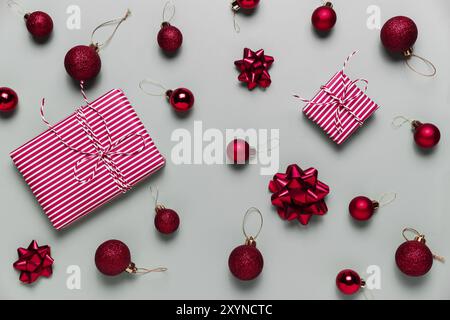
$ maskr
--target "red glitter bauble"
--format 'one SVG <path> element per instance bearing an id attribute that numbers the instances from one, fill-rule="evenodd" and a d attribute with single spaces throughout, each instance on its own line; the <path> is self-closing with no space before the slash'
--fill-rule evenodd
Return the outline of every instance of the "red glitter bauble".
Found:
<path id="1" fill-rule="evenodd" d="M 163 208 L 157 208 L 155 217 L 154 222 L 156 229 L 160 232 L 164 234 L 170 234 L 174 232 L 178 229 L 180 222 L 179 216 L 178 215 L 174 210 Z"/>
<path id="2" fill-rule="evenodd" d="M 319 31 L 323 31 L 324 32 L 329 31 L 334 27 L 335 23 L 336 25 L 337 17 L 336 13 L 329 2 L 326 5 L 319 7 L 313 12 L 312 16 L 311 21 L 315 29 Z"/>
<path id="3" fill-rule="evenodd" d="M 423 124 L 416 121 L 412 123 L 415 130 L 414 137 L 415 143 L 420 147 L 425 149 L 429 149 L 435 147 L 439 143 L 441 136 L 439 129 L 435 125 L 428 123 Z"/>
<path id="4" fill-rule="evenodd" d="M 238 3 L 239 7 L 245 10 L 251 10 L 256 8 L 259 4 L 260 0 L 237 0 L 237 5 Z"/>
<path id="5" fill-rule="evenodd" d="M 383 44 L 386 49 L 392 52 L 399 53 L 403 53 L 408 50 L 412 48 L 416 41 L 418 36 L 418 30 L 416 25 L 413 20 L 407 17 L 403 16 L 398 16 L 390 19 L 384 24 L 381 30 L 381 40 Z"/>
<path id="6" fill-rule="evenodd" d="M 232 274 L 237 278 L 241 280 L 246 281 L 252 280 L 259 276 L 263 269 L 264 262 L 261 252 L 257 249 L 255 245 L 246 245 L 237 246 L 230 254 L 228 262 L 229 268 Z"/>
<path id="7" fill-rule="evenodd" d="M 174 90 L 170 90 L 165 94 L 169 97 L 169 102 L 176 112 L 184 112 L 188 111 L 193 107 L 195 99 L 193 93 L 189 90 L 185 88 L 179 88 Z"/>
<path id="8" fill-rule="evenodd" d="M 356 293 L 361 289 L 363 282 L 357 272 L 354 271 L 349 269 L 347 269 L 340 272 L 339 272 L 336 278 L 336 285 L 340 292 L 341 292 L 346 295 L 351 295 Z"/>
<path id="9" fill-rule="evenodd" d="M 76 80 L 81 81 L 87 81 L 92 79 L 96 77 L 99 73 L 101 69 L 101 60 L 95 46 L 90 46 L 80 45 L 74 47 L 70 50 L 66 54 L 64 63 L 66 70 L 70 76 Z"/>
<path id="10" fill-rule="evenodd" d="M 246 164 L 250 157 L 250 146 L 247 141 L 240 139 L 235 139 L 229 143 L 227 147 L 227 155 L 230 160 L 235 164 Z"/>
<path id="11" fill-rule="evenodd" d="M 409 276 L 416 277 L 422 276 L 429 272 L 433 264 L 433 255 L 430 249 L 422 242 L 415 240 L 410 240 L 412 241 L 407 241 L 400 245 L 397 250 L 395 256 L 396 263 L 399 269 L 405 274 Z"/>
<path id="12" fill-rule="evenodd" d="M 26 25 L 27 28 L 34 38 L 45 38 L 49 37 L 53 29 L 53 22 L 51 17 L 47 13 L 40 11 L 36 11 L 32 13 L 25 15 Z"/>
<path id="13" fill-rule="evenodd" d="M 18 104 L 18 97 L 15 91 L 10 88 L 6 87 L 1 87 L 0 90 L 0 112 L 3 113 L 9 113 L 15 110 Z"/>
<path id="14" fill-rule="evenodd" d="M 351 216 L 355 219 L 360 221 L 364 221 L 368 220 L 373 216 L 376 206 L 372 200 L 364 196 L 360 196 L 356 197 L 350 202 L 349 207 L 349 212 Z"/>
<path id="15" fill-rule="evenodd" d="M 158 34 L 157 39 L 159 45 L 161 49 L 167 52 L 173 52 L 177 50 L 181 47 L 183 40 L 183 35 L 179 29 L 171 25 L 167 22 L 163 22 L 161 29 Z"/>
<path id="16" fill-rule="evenodd" d="M 95 262 L 96 266 L 100 272 L 106 275 L 111 276 L 116 276 L 124 272 L 130 266 L 131 262 L 131 256 L 130 251 L 126 244 L 118 240 L 109 240 L 100 245 L 97 249 L 95 256 Z"/>

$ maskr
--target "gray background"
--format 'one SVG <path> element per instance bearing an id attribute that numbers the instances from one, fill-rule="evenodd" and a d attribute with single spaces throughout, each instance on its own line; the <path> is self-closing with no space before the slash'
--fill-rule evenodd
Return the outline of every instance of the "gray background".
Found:
<path id="1" fill-rule="evenodd" d="M 346 267 L 358 270 L 364 277 L 366 268 L 373 264 L 381 266 L 382 290 L 372 292 L 376 299 L 450 298 L 448 266 L 436 262 L 431 272 L 421 279 L 408 279 L 399 273 L 394 263 L 394 252 L 402 241 L 401 230 L 408 225 L 427 234 L 429 246 L 437 253 L 450 258 L 448 196 L 450 190 L 448 157 L 449 89 L 449 2 L 445 0 L 421 1 L 393 0 L 358 0 L 334 1 L 339 20 L 331 37 L 319 38 L 311 28 L 310 16 L 321 1 L 263 0 L 258 11 L 250 17 L 238 14 L 241 34 L 234 33 L 228 1 L 178 0 L 174 24 L 182 30 L 185 42 L 179 56 L 170 59 L 161 54 L 156 43 L 164 0 L 143 1 L 73 0 L 22 1 L 29 10 L 45 10 L 54 18 L 54 37 L 45 45 L 36 44 L 30 38 L 22 21 L 8 9 L 4 0 L 0 4 L 0 42 L 2 46 L 0 69 L 0 85 L 14 88 L 20 96 L 20 107 L 11 118 L 0 118 L 1 211 L 0 234 L 0 298 L 20 298 L 93 299 L 102 298 L 167 299 L 182 298 L 340 299 L 334 284 L 336 273 Z M 42 97 L 48 98 L 47 117 L 54 122 L 65 117 L 81 104 L 82 98 L 62 66 L 65 53 L 75 44 L 88 44 L 91 30 L 101 22 L 122 15 L 128 6 L 134 15 L 122 26 L 112 43 L 101 54 L 103 66 L 99 80 L 87 91 L 91 100 L 113 88 L 123 88 L 168 162 L 163 170 L 131 192 L 64 231 L 54 231 L 8 156 L 10 151 L 42 132 L 45 128 L 39 117 L 39 102 Z M 319 168 L 320 179 L 330 185 L 332 191 L 327 199 L 329 214 L 314 218 L 307 228 L 281 221 L 272 207 L 267 187 L 270 177 L 260 175 L 256 164 L 239 171 L 227 166 L 186 165 L 177 167 L 170 162 L 171 134 L 177 127 L 192 130 L 194 120 L 202 120 L 205 128 L 280 128 L 280 172 L 292 163 Z M 347 69 L 350 77 L 365 77 L 370 81 L 368 94 L 382 107 L 374 117 L 342 147 L 337 147 L 317 128 L 302 116 L 299 103 L 290 95 L 295 92 L 310 97 L 337 70 L 350 52 L 360 50 Z M 382 21 L 399 14 L 413 17 L 421 33 L 414 49 L 435 63 L 439 74 L 433 79 L 420 77 L 384 53 L 379 40 L 379 31 L 366 28 L 367 6 L 380 5 Z M 265 258 L 264 274 L 251 284 L 239 284 L 228 274 L 227 259 L 232 248 L 242 243 L 241 223 L 244 212 L 249 206 L 258 206 L 264 214 L 265 224 L 258 245 Z M 129 245 L 135 262 L 142 266 L 168 266 L 170 272 L 139 277 L 105 278 L 98 273 L 93 262 L 94 251 L 100 243 L 111 238 L 121 239 Z M 52 279 L 42 279 L 32 287 L 21 285 L 11 265 L 16 259 L 16 247 L 27 245 L 32 239 L 51 245 L 56 262 Z M 244 47 L 263 48 L 277 59 L 270 72 L 274 83 L 269 89 L 250 92 L 239 85 L 233 61 L 240 58 Z M 195 111 L 187 118 L 176 117 L 163 99 L 146 96 L 138 88 L 139 81 L 146 77 L 157 79 L 169 87 L 187 86 L 196 94 Z M 437 124 L 442 132 L 442 142 L 432 154 L 424 154 L 415 148 L 408 127 L 395 131 L 390 126 L 391 119 L 399 114 Z M 348 202 L 359 193 L 374 197 L 390 190 L 400 194 L 396 202 L 384 208 L 364 228 L 352 222 L 347 212 Z M 154 229 L 150 185 L 160 186 L 163 203 L 179 212 L 182 222 L 179 233 L 169 240 L 161 238 Z M 66 288 L 66 267 L 79 264 L 82 271 L 82 289 L 71 291 Z M 80 5 L 82 12 L 82 30 L 68 30 L 66 8 L 72 4 Z"/>

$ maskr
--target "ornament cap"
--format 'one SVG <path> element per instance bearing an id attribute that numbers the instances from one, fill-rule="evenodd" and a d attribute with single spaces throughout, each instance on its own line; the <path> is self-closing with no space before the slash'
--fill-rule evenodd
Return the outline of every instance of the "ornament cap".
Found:
<path id="1" fill-rule="evenodd" d="M 360 286 L 361 288 L 365 288 L 366 286 L 366 281 L 365 280 L 361 278 Z"/>
<path id="2" fill-rule="evenodd" d="M 423 125 L 423 123 L 419 121 L 415 120 L 414 119 L 411 123 L 413 130 L 415 130 L 419 127 Z"/>
<path id="3" fill-rule="evenodd" d="M 140 275 L 149 273 L 154 272 L 164 272 L 168 270 L 167 268 L 163 267 L 159 267 L 154 269 L 150 269 L 140 268 L 136 267 L 135 263 L 131 262 L 130 264 L 125 271 L 126 272 L 130 274 L 136 274 Z"/>
<path id="4" fill-rule="evenodd" d="M 166 208 L 165 206 L 161 204 L 157 204 L 155 208 L 155 212 L 157 213 L 161 211 L 166 209 Z"/>
<path id="5" fill-rule="evenodd" d="M 247 238 L 245 242 L 245 245 L 252 246 L 252 247 L 256 247 L 256 243 L 255 239 L 251 236 L 252 237 Z"/>
<path id="6" fill-rule="evenodd" d="M 167 90 L 165 93 L 166 98 L 169 99 L 170 99 L 171 95 L 172 97 L 173 91 L 174 90 L 169 89 L 171 90 Z"/>
<path id="7" fill-rule="evenodd" d="M 24 16 L 24 20 L 28 20 L 29 16 L 30 18 L 30 13 L 26 13 Z"/>
<path id="8" fill-rule="evenodd" d="M 380 208 L 380 203 L 378 201 L 374 200 L 372 200 L 373 209 L 376 210 Z"/>
<path id="9" fill-rule="evenodd" d="M 403 53 L 403 55 L 407 58 L 411 58 L 413 55 L 413 48 L 410 48 L 406 50 Z"/>
<path id="10" fill-rule="evenodd" d="M 167 21 L 165 21 L 161 23 L 161 28 L 169 27 L 172 25 Z"/>
<path id="11" fill-rule="evenodd" d="M 323 5 L 327 7 L 333 8 L 333 4 L 331 2 L 328 1 Z"/>
<path id="12" fill-rule="evenodd" d="M 231 4 L 232 11 L 236 12 L 240 10 L 241 8 L 238 2 L 239 1 L 233 1 Z"/>

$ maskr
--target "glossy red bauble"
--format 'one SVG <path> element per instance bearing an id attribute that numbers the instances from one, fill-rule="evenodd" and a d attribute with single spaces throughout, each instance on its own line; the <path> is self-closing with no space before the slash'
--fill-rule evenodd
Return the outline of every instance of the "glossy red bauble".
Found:
<path id="1" fill-rule="evenodd" d="M 108 276 L 116 276 L 126 271 L 131 264 L 131 256 L 130 251 L 126 244 L 118 240 L 109 240 L 100 245 L 97 249 L 95 256 L 95 262 L 96 266 L 100 272 Z"/>
<path id="2" fill-rule="evenodd" d="M 252 10 L 256 8 L 259 4 L 260 0 L 238 0 L 236 1 L 239 7 L 245 10 Z"/>
<path id="3" fill-rule="evenodd" d="M 15 110 L 18 104 L 18 97 L 15 91 L 10 88 L 6 87 L 1 87 L 0 90 L 0 112 L 3 113 L 9 113 Z"/>
<path id="4" fill-rule="evenodd" d="M 416 25 L 413 20 L 407 17 L 403 16 L 398 16 L 390 19 L 383 25 L 380 35 L 383 46 L 388 50 L 395 53 L 404 53 L 413 47 L 417 39 L 418 35 L 418 30 Z"/>
<path id="5" fill-rule="evenodd" d="M 349 212 L 351 216 L 355 219 L 360 221 L 364 221 L 368 220 L 372 217 L 374 213 L 376 208 L 378 207 L 377 203 L 368 198 L 364 196 L 357 196 L 359 197 L 356 197 L 350 202 L 349 207 Z"/>
<path id="6" fill-rule="evenodd" d="M 439 129 L 435 125 L 428 123 L 423 124 L 417 121 L 413 121 L 414 135 L 414 139 L 416 144 L 420 147 L 425 149 L 429 149 L 435 147 L 439 143 L 441 136 Z"/>
<path id="7" fill-rule="evenodd" d="M 155 217 L 154 222 L 156 228 L 160 233 L 167 234 L 171 234 L 175 232 L 178 228 L 180 223 L 180 220 L 178 214 L 173 210 L 165 208 L 156 208 L 156 213 Z"/>
<path id="8" fill-rule="evenodd" d="M 193 107 L 195 99 L 193 93 L 189 90 L 185 88 L 177 88 L 179 89 L 171 90 L 167 91 L 166 96 L 168 97 L 169 101 L 169 102 L 176 112 L 184 112 L 188 111 Z"/>
<path id="9" fill-rule="evenodd" d="M 161 49 L 167 52 L 174 52 L 180 48 L 182 44 L 183 40 L 183 35 L 179 29 L 171 25 L 167 22 L 164 22 L 161 27 L 161 29 L 158 34 L 157 39 L 159 45 Z"/>
<path id="10" fill-rule="evenodd" d="M 258 277 L 262 271 L 264 263 L 262 254 L 256 247 L 254 244 L 246 244 L 236 247 L 230 254 L 228 262 L 229 268 L 232 274 L 237 278 L 243 281 L 247 281 L 252 280 Z"/>
<path id="11" fill-rule="evenodd" d="M 433 264 L 433 255 L 430 249 L 423 242 L 415 240 L 410 240 L 412 241 L 407 241 L 400 245 L 397 250 L 395 256 L 395 260 L 398 267 L 403 273 L 409 276 L 416 277 L 422 276 L 429 272 Z"/>
<path id="12" fill-rule="evenodd" d="M 352 270 L 348 269 L 340 271 L 336 278 L 336 285 L 339 291 L 346 295 L 351 295 L 356 293 L 360 290 L 364 283 L 363 281 L 358 274 L 358 273 Z"/>
<path id="13" fill-rule="evenodd" d="M 74 47 L 70 50 L 66 54 L 64 62 L 65 68 L 68 74 L 73 78 L 78 81 L 87 81 L 92 79 L 96 77 L 99 73 L 101 69 L 101 60 L 95 46 L 90 46 L 80 45 Z"/>
<path id="14" fill-rule="evenodd" d="M 326 5 L 319 7 L 313 12 L 312 16 L 311 21 L 313 25 L 316 30 L 324 32 L 329 31 L 333 28 L 336 23 L 337 19 L 337 17 L 336 13 L 332 7 L 331 3 L 327 3 Z"/>
<path id="15" fill-rule="evenodd" d="M 26 26 L 31 35 L 36 38 L 41 39 L 49 37 L 52 32 L 53 28 L 53 21 L 51 17 L 47 13 L 40 11 L 36 11 L 32 13 L 25 15 Z"/>
<path id="16" fill-rule="evenodd" d="M 235 164 L 246 164 L 250 157 L 250 146 L 247 141 L 246 141 L 242 139 L 235 139 L 229 143 L 226 150 L 228 158 Z"/>

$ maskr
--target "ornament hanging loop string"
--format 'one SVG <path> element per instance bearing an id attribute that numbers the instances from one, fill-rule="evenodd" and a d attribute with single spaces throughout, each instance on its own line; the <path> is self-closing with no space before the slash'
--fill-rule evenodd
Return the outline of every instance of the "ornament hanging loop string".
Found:
<path id="1" fill-rule="evenodd" d="M 95 46 L 97 50 L 100 50 L 107 46 L 113 38 L 121 24 L 131 15 L 131 12 L 128 8 L 124 16 L 120 18 L 107 21 L 101 24 L 94 29 L 91 35 L 91 44 Z M 98 30 L 102 28 L 111 25 L 116 25 L 113 31 L 109 37 L 102 43 L 96 42 L 94 39 L 95 34 Z"/>
<path id="2" fill-rule="evenodd" d="M 405 228 L 402 232 L 402 234 L 403 236 L 406 241 L 410 241 L 420 239 L 424 240 L 425 239 L 425 235 L 420 233 L 415 229 L 411 228 Z M 445 262 L 445 258 L 443 256 L 437 255 L 433 253 L 433 258 L 443 263 Z M 406 235 L 407 233 L 411 233 L 415 235 L 415 238 L 413 239 L 408 238 Z"/>
<path id="3" fill-rule="evenodd" d="M 241 29 L 239 24 L 237 20 L 237 11 L 233 10 L 233 23 L 234 29 L 236 33 L 240 33 Z"/>
<path id="4" fill-rule="evenodd" d="M 127 273 L 139 275 L 144 275 L 149 273 L 158 272 L 166 272 L 168 269 L 164 267 L 160 267 L 152 269 L 140 268 L 136 267 L 134 263 L 131 263 L 131 264 L 126 270 Z"/>
<path id="5" fill-rule="evenodd" d="M 162 85 L 162 84 L 157 82 L 150 79 L 144 79 L 146 80 L 142 80 L 139 84 L 140 89 L 146 94 L 152 96 L 166 96 L 169 90 Z M 163 91 L 155 92 L 151 92 L 146 90 L 145 87 L 146 84 L 149 84 L 153 86 L 161 89 Z"/>
<path id="6" fill-rule="evenodd" d="M 395 117 L 394 117 L 391 123 L 394 128 L 397 129 L 401 128 L 404 124 L 408 123 L 412 124 L 413 122 L 414 121 L 403 116 L 397 116 Z"/>
<path id="7" fill-rule="evenodd" d="M 8 7 L 16 14 L 23 18 L 28 13 L 24 10 L 26 9 L 17 1 L 13 0 L 9 0 L 7 3 Z"/>
<path id="8" fill-rule="evenodd" d="M 167 1 L 164 7 L 162 15 L 162 19 L 163 23 L 170 23 L 174 17 L 176 12 L 176 8 L 172 1 Z"/>
<path id="9" fill-rule="evenodd" d="M 390 204 L 395 201 L 397 197 L 397 193 L 391 192 L 390 193 L 386 193 L 382 194 L 378 201 L 377 201 L 379 205 L 380 208 L 384 207 Z"/>
<path id="10" fill-rule="evenodd" d="M 417 55 L 413 53 L 411 49 L 405 52 L 404 55 L 406 59 L 406 61 L 405 62 L 409 69 L 418 74 L 425 77 L 432 77 L 436 75 L 437 71 L 437 70 L 434 64 L 430 61 L 423 57 Z M 430 68 L 430 72 L 428 73 L 424 73 L 416 69 L 410 62 L 411 58 L 416 58 L 423 62 L 424 64 Z"/>
<path id="11" fill-rule="evenodd" d="M 247 242 L 252 243 L 257 239 L 261 232 L 263 226 L 264 220 L 262 214 L 259 209 L 255 208 L 256 207 L 252 207 L 247 210 L 247 211 L 244 216 L 242 227 L 243 233 L 245 237 Z M 257 232 L 253 235 L 249 235 L 247 231 L 246 226 L 248 218 L 252 213 L 254 213 L 258 214 L 260 221 L 259 227 Z"/>
<path id="12" fill-rule="evenodd" d="M 161 207 L 163 206 L 158 204 L 159 194 L 159 189 L 158 187 L 154 188 L 155 187 L 150 186 L 150 190 L 152 197 L 154 200 L 155 204 L 155 208 Z"/>

